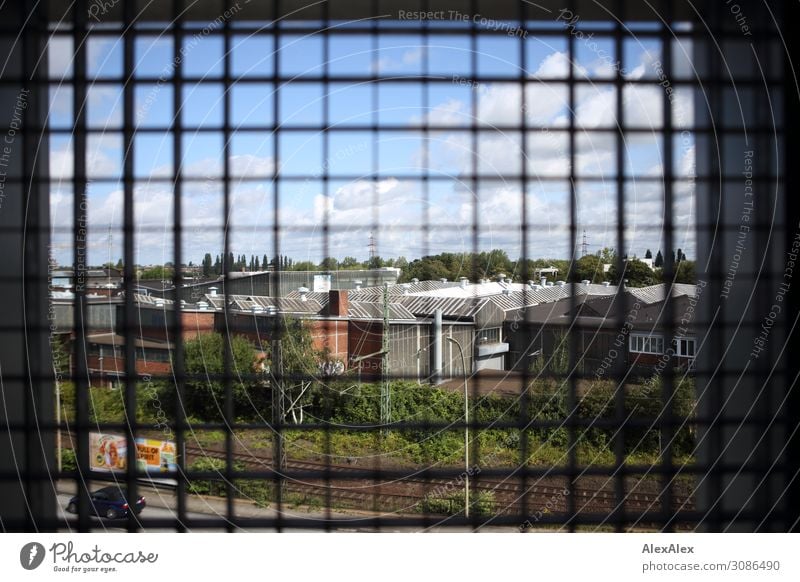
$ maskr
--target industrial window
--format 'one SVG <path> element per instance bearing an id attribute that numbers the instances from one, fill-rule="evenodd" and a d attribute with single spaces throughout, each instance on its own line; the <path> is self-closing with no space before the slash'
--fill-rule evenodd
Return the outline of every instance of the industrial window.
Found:
<path id="1" fill-rule="evenodd" d="M 693 358 L 695 355 L 695 351 L 696 343 L 694 338 L 676 338 L 673 342 L 672 346 L 675 351 L 675 355 L 683 357 L 688 357 Z"/>
<path id="2" fill-rule="evenodd" d="M 664 353 L 664 338 L 659 336 L 643 335 L 635 334 L 630 336 L 630 351 L 632 352 L 650 354 L 660 354 Z"/>
<path id="3" fill-rule="evenodd" d="M 208 1 L 71 3 L 55 1 L 0 6 L 0 35 L 10 63 L 2 72 L 3 129 L 9 147 L 0 151 L 3 238 L 2 365 L 7 412 L 0 420 L 5 440 L 0 498 L 4 528 L 15 530 L 225 530 L 465 529 L 475 531 L 790 531 L 800 519 L 793 352 L 798 287 L 785 262 L 795 239 L 796 175 L 797 105 L 783 40 L 792 8 L 749 5 L 746 24 L 722 2 L 540 2 L 514 1 L 321 3 Z M 125 486 L 131 497 L 154 490 L 163 504 L 109 525 L 89 517 L 89 493 L 110 482 Z M 120 390 L 109 395 L 95 378 L 101 347 L 90 340 L 96 333 L 122 337 L 112 352 Z M 629 353 L 663 356 L 669 344 L 694 367 L 663 357 L 647 367 Z M 112 464 L 109 445 L 142 456 Z M 730 433 L 758 436 L 732 448 Z M 64 513 L 64 501 L 76 494 L 76 514 Z"/>
<path id="4" fill-rule="evenodd" d="M 493 328 L 488 328 L 479 330 L 477 340 L 480 343 L 500 343 L 502 335 L 502 328 L 498 327 Z"/>

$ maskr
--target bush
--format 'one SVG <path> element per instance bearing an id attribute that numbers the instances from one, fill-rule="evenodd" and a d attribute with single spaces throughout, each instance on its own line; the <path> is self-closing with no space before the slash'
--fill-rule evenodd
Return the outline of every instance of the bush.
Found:
<path id="1" fill-rule="evenodd" d="M 431 513 L 449 515 L 457 515 L 464 512 L 465 502 L 464 490 L 444 493 L 431 493 L 425 496 L 418 506 L 420 513 Z M 483 517 L 487 517 L 493 515 L 495 510 L 495 503 L 494 494 L 489 491 L 478 491 L 477 493 L 471 492 L 469 505 L 472 515 Z"/>
<path id="2" fill-rule="evenodd" d="M 73 449 L 61 448 L 61 461 L 62 471 L 68 472 L 77 471 L 77 462 L 76 455 Z"/>

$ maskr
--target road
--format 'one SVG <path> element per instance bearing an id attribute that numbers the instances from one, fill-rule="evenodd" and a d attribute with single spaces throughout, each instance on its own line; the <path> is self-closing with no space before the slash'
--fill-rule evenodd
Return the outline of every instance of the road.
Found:
<path id="1" fill-rule="evenodd" d="M 146 533 L 167 533 L 175 531 L 175 527 L 152 527 L 147 525 L 147 520 L 160 519 L 177 519 L 177 497 L 172 491 L 156 489 L 146 486 L 141 486 L 138 493 L 145 496 L 147 505 L 140 516 L 143 521 L 140 531 Z M 187 520 L 213 518 L 220 521 L 220 528 L 199 528 L 195 530 L 188 526 L 187 531 L 206 532 L 225 532 L 226 499 L 188 495 L 186 516 Z M 75 525 L 68 524 L 68 520 L 75 521 L 77 516 L 66 513 L 65 509 L 70 499 L 75 493 L 75 483 L 62 481 L 58 486 L 57 502 L 59 519 L 64 521 L 64 527 L 58 530 L 64 532 L 76 531 Z M 331 517 L 342 521 L 336 531 L 343 532 L 370 532 L 375 530 L 363 526 L 362 518 L 374 516 L 368 512 L 331 512 Z M 287 531 L 300 533 L 305 532 L 315 533 L 320 531 L 318 522 L 326 518 L 324 512 L 284 507 L 284 517 L 288 518 L 308 520 L 309 528 L 293 528 Z M 234 511 L 236 516 L 244 518 L 274 518 L 278 515 L 275 509 L 260 507 L 248 501 L 236 499 L 234 503 Z M 91 531 L 97 532 L 118 533 L 128 532 L 126 519 L 111 520 L 91 516 Z M 469 528 L 444 528 L 433 519 L 431 526 L 424 531 L 469 531 Z M 422 531 L 422 527 L 392 527 L 380 529 L 384 532 L 415 532 Z M 488 532 L 514 532 L 516 528 L 490 526 L 481 530 Z M 94 491 L 109 483 L 90 483 L 90 490 Z M 275 530 L 268 528 L 260 528 L 254 531 L 267 533 Z M 248 530 L 237 529 L 242 532 Z"/>

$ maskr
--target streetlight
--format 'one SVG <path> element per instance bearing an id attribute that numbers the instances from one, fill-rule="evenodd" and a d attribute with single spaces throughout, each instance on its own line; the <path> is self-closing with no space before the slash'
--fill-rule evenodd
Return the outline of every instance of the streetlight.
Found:
<path id="1" fill-rule="evenodd" d="M 464 401 L 465 423 L 465 512 L 465 517 L 469 518 L 469 449 L 468 445 L 469 439 L 469 435 L 468 396 L 467 372 L 465 359 L 462 347 L 458 340 L 448 335 L 447 340 L 455 344 L 458 348 L 461 358 L 464 377 Z"/>

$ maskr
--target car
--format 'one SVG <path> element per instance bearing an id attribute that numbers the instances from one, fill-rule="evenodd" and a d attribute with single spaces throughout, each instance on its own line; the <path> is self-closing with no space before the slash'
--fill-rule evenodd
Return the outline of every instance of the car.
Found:
<path id="1" fill-rule="evenodd" d="M 97 490 L 91 493 L 89 497 L 90 505 L 90 511 L 99 516 L 114 519 L 127 517 L 131 509 L 128 499 L 127 491 L 125 487 L 115 486 L 109 486 Z M 133 505 L 132 511 L 137 515 L 143 510 L 146 505 L 145 497 L 139 495 L 137 500 Z M 78 510 L 78 497 L 76 496 L 71 498 L 67 506 L 66 510 L 71 513 L 75 514 Z"/>

